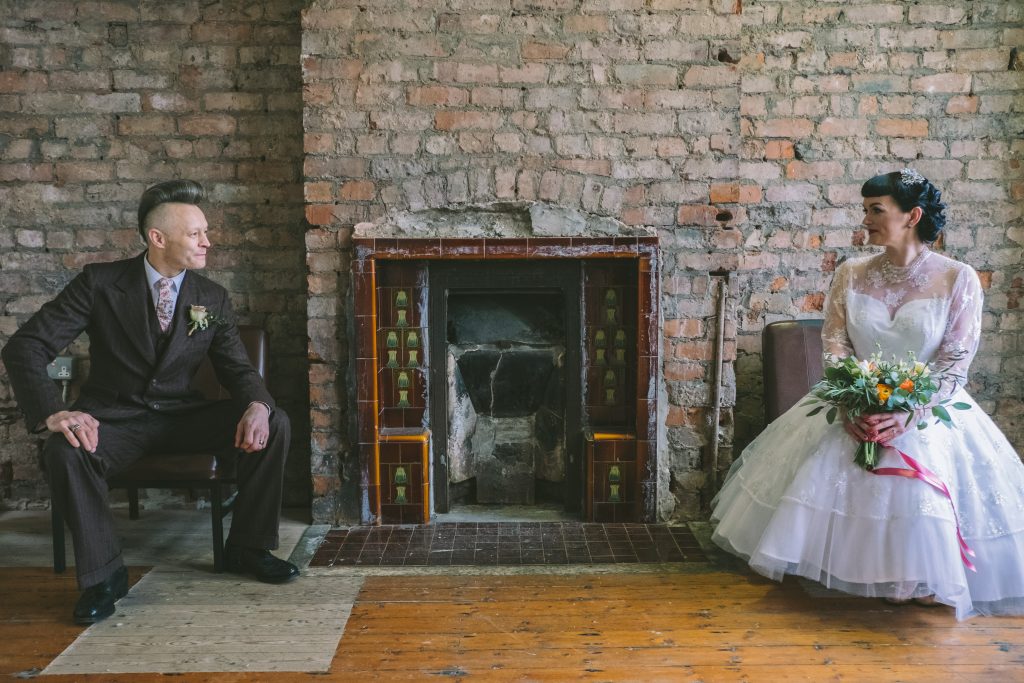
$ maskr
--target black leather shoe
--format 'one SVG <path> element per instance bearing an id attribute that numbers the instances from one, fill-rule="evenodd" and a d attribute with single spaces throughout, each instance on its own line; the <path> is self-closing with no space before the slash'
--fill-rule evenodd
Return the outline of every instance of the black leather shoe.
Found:
<path id="1" fill-rule="evenodd" d="M 73 616 L 76 624 L 92 624 L 107 618 L 115 612 L 115 602 L 126 594 L 128 590 L 128 571 L 123 565 L 105 580 L 84 590 L 74 608 Z"/>
<path id="2" fill-rule="evenodd" d="M 276 557 L 267 550 L 240 547 L 228 545 L 225 550 L 225 566 L 227 571 L 239 574 L 250 574 L 263 583 L 278 584 L 289 582 L 299 576 L 299 570 L 294 564 Z"/>

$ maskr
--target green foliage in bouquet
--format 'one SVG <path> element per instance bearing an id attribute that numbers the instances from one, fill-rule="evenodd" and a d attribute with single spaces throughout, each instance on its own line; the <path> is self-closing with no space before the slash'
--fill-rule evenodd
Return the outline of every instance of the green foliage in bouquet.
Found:
<path id="1" fill-rule="evenodd" d="M 908 361 L 884 360 L 876 354 L 867 360 L 860 360 L 853 356 L 830 361 L 825 368 L 825 377 L 811 389 L 812 398 L 801 405 L 813 405 L 822 403 L 809 412 L 807 416 L 814 416 L 829 407 L 826 418 L 829 424 L 833 424 L 842 411 L 851 422 L 862 415 L 889 412 L 908 412 L 906 423 L 908 427 L 920 411 L 928 406 L 934 394 L 938 391 L 941 375 L 932 371 L 928 364 L 919 361 L 910 353 Z M 963 410 L 971 409 L 969 404 L 945 399 L 930 407 L 930 414 L 947 427 L 953 426 L 948 408 Z M 877 464 L 879 456 L 877 442 L 861 442 L 854 463 L 866 469 L 873 469 Z M 916 423 L 919 430 L 929 426 L 925 420 Z"/>

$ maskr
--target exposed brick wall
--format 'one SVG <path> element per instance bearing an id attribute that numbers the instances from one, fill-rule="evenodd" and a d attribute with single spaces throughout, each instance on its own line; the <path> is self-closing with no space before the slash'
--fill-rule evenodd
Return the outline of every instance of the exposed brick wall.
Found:
<path id="1" fill-rule="evenodd" d="M 741 90 L 741 175 L 761 186 L 765 200 L 752 207 L 743 230 L 745 251 L 765 269 L 746 278 L 741 298 L 738 372 L 737 446 L 747 443 L 762 426 L 760 392 L 743 390 L 760 382 L 760 331 L 765 323 L 788 317 L 818 317 L 836 260 L 858 253 L 861 236 L 850 231 L 862 218 L 859 184 L 877 172 L 908 164 L 918 169 L 941 188 L 949 207 L 944 251 L 979 270 L 986 295 L 982 347 L 972 367 L 970 390 L 1019 450 L 1024 454 L 1024 404 L 1021 399 L 1024 316 L 1018 307 L 1024 273 L 1022 261 L 1024 178 L 1022 166 L 1024 118 L 1024 2 L 838 3 L 762 1 L 745 6 Z"/>
<path id="2" fill-rule="evenodd" d="M 349 437 L 336 428 L 349 426 L 348 272 L 351 225 L 392 212 L 511 199 L 536 199 L 659 229 L 663 247 L 663 391 L 667 398 L 659 487 L 660 513 L 666 517 L 697 517 L 706 509 L 711 494 L 706 459 L 718 271 L 730 272 L 721 466 L 761 428 L 760 332 L 766 322 L 789 317 L 818 317 L 836 260 L 857 252 L 860 182 L 910 161 L 944 188 L 952 207 L 947 251 L 979 268 L 987 285 L 985 338 L 971 387 L 1018 447 L 1024 447 L 1019 390 L 1024 371 L 1020 361 L 1021 221 L 1021 63 L 1015 51 L 1024 41 L 1020 3 L 990 2 L 899 3 L 721 0 L 385 0 L 359 5 L 339 0 L 317 0 L 303 14 L 306 212 L 309 221 L 310 315 L 314 490 L 327 508 L 352 516 L 359 482 Z"/>
<path id="3" fill-rule="evenodd" d="M 214 243 L 207 274 L 230 289 L 240 320 L 267 325 L 272 337 L 271 389 L 294 422 L 295 439 L 287 477 L 287 502 L 304 506 L 309 501 L 308 414 L 305 309 L 306 294 L 301 183 L 301 92 L 299 58 L 301 0 L 129 2 L 9 1 L 0 5 L 0 345 L 87 263 L 134 255 L 141 251 L 134 212 L 144 187 L 168 178 L 187 177 L 201 181 L 211 194 L 206 210 Z M 26 435 L 4 374 L 0 376 L 0 507 L 37 504 L 49 494 L 36 462 L 37 440 Z M 77 356 L 87 353 L 84 338 L 72 349 Z"/>
<path id="4" fill-rule="evenodd" d="M 760 330 L 775 318 L 817 317 L 836 261 L 858 251 L 859 184 L 869 176 L 910 162 L 939 183 L 951 205 L 947 252 L 978 267 L 986 287 L 985 331 L 971 390 L 1023 452 L 1021 312 L 1024 174 L 1021 170 L 1024 16 L 1021 2 L 858 2 L 695 0 L 339 0 L 198 3 L 187 2 L 19 2 L 2 4 L 0 52 L 0 342 L 87 260 L 136 253 L 132 207 L 145 184 L 171 176 L 194 176 L 215 188 L 212 215 L 221 230 L 210 272 L 231 289 L 244 319 L 268 323 L 274 333 L 275 389 L 298 424 L 310 415 L 312 461 L 293 456 L 288 487 L 296 495 L 312 475 L 315 519 L 355 519 L 359 471 L 351 449 L 349 269 L 351 226 L 392 212 L 511 199 L 535 199 L 658 229 L 664 248 L 662 280 L 664 428 L 658 496 L 663 517 L 697 517 L 711 495 L 706 461 L 718 270 L 730 273 L 721 467 L 761 428 Z M 45 497 L 22 427 L 8 424 L 14 410 L 8 387 L 0 380 L 0 496 L 5 501 Z M 300 244 L 299 173 L 305 178 L 306 245 Z M 298 139 L 304 128 L 305 162 L 300 173 Z M 293 452 L 304 456 L 300 427 Z"/>

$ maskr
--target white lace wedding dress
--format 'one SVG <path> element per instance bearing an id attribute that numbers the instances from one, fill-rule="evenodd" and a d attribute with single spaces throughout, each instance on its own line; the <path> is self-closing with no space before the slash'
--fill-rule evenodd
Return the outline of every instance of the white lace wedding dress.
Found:
<path id="1" fill-rule="evenodd" d="M 894 268 L 882 254 L 846 261 L 837 270 L 827 302 L 823 338 L 826 354 L 865 358 L 877 351 L 903 359 L 909 350 L 947 373 L 940 394 L 971 405 L 970 411 L 950 411 L 955 425 L 951 430 L 931 419 L 926 430 L 909 429 L 892 443 L 945 481 L 955 504 L 956 516 L 948 499 L 921 480 L 872 474 L 853 464 L 857 442 L 845 432 L 839 421 L 829 426 L 822 412 L 811 418 L 803 401 L 771 423 L 741 454 L 714 502 L 715 543 L 748 560 L 754 570 L 779 581 L 784 574 L 801 575 L 836 589 L 863 596 L 901 598 L 935 595 L 940 602 L 954 606 L 959 619 L 976 614 L 1024 614 L 1024 465 L 999 429 L 962 387 L 979 341 L 982 299 L 980 284 L 972 268 L 927 250 L 907 268 Z M 974 552 L 975 573 L 963 564 L 956 535 L 956 517 L 966 542 Z M 907 467 L 895 449 L 884 448 L 879 467 Z"/>

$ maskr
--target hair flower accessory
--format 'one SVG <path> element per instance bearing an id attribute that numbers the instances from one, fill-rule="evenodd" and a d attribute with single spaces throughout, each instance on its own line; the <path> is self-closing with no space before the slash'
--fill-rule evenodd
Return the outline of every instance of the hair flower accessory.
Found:
<path id="1" fill-rule="evenodd" d="M 916 170 L 911 168 L 904 168 L 899 171 L 901 182 L 905 185 L 917 185 L 926 182 L 926 178 Z"/>
<path id="2" fill-rule="evenodd" d="M 211 324 L 216 325 L 224 325 L 228 322 L 221 317 L 209 312 L 205 306 L 199 305 L 190 305 L 189 314 L 190 321 L 188 327 L 187 335 L 190 336 L 198 330 L 206 330 Z"/>

